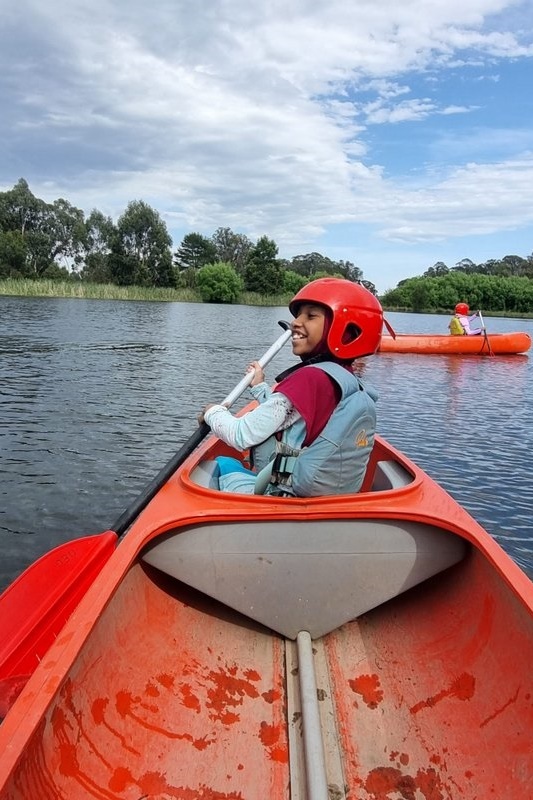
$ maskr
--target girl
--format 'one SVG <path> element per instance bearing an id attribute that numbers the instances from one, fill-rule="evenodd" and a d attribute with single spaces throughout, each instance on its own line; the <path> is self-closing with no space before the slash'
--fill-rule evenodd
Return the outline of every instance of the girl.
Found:
<path id="1" fill-rule="evenodd" d="M 218 438 L 239 451 L 249 450 L 254 471 L 246 470 L 237 459 L 219 458 L 219 487 L 225 491 L 310 496 L 356 492 L 360 489 L 374 440 L 376 420 L 375 403 L 378 395 L 353 374 L 353 360 L 375 353 L 379 346 L 384 314 L 378 300 L 361 285 L 339 278 L 323 278 L 311 282 L 298 292 L 288 306 L 295 320 L 292 324 L 292 350 L 302 361 L 279 376 L 274 391 L 265 383 L 263 370 L 255 361 L 248 368 L 254 373 L 250 391 L 260 405 L 241 417 L 235 417 L 223 405 L 207 405 L 199 418 L 199 422 L 206 421 Z"/>

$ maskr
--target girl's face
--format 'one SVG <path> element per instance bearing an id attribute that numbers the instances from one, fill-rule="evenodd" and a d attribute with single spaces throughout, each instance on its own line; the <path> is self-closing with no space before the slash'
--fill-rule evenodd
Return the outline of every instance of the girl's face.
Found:
<path id="1" fill-rule="evenodd" d="M 323 336 L 326 319 L 326 310 L 321 306 L 310 303 L 303 303 L 299 308 L 296 316 L 293 321 L 291 326 L 292 332 L 292 346 L 293 354 L 302 357 L 311 354 L 321 341 Z"/>

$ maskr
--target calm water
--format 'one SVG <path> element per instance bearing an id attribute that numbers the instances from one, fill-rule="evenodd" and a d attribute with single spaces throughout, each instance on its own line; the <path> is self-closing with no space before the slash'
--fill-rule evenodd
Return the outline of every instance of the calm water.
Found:
<path id="1" fill-rule="evenodd" d="M 239 380 L 249 360 L 262 354 L 279 335 L 278 319 L 289 319 L 288 310 L 170 303 L 146 303 L 0 297 L 0 590 L 43 552 L 62 542 L 107 529 L 195 429 L 197 412 L 206 402 L 220 401 Z M 533 534 L 531 520 L 533 489 L 531 454 L 533 447 L 533 357 L 455 357 L 381 354 L 364 361 L 364 377 L 380 391 L 378 431 L 422 466 L 474 515 L 528 574 L 533 578 Z M 445 332 L 448 318 L 428 315 L 389 314 L 388 319 L 398 332 Z M 533 321 L 487 319 L 489 331 L 526 330 L 533 335 Z M 266 370 L 268 380 L 294 362 L 289 345 Z"/>

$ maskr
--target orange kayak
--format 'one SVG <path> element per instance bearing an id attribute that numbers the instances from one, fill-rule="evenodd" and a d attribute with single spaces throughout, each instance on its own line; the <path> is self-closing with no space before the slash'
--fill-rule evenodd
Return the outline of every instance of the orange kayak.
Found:
<path id="1" fill-rule="evenodd" d="M 232 452 L 212 436 L 185 461 L 136 519 L 75 608 L 0 725 L 0 800 L 173 799 L 237 800 L 357 798 L 361 800 L 516 798 L 533 797 L 533 674 L 533 584 L 484 529 L 418 467 L 378 437 L 362 492 L 356 495 L 303 499 L 221 494 L 217 489 L 211 471 L 213 456 Z"/>
<path id="2" fill-rule="evenodd" d="M 449 354 L 504 355 L 525 353 L 531 348 L 531 337 L 526 332 L 515 332 L 513 333 L 492 333 L 487 335 L 467 336 L 408 334 L 397 334 L 395 338 L 387 335 L 382 336 L 379 352 L 392 353 Z"/>

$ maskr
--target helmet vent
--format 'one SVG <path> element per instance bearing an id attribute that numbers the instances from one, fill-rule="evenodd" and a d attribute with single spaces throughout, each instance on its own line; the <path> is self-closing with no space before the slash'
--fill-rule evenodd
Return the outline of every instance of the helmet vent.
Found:
<path id="1" fill-rule="evenodd" d="M 348 323 L 343 333 L 342 338 L 342 344 L 347 344 L 356 340 L 361 334 L 361 329 L 354 323 Z"/>

